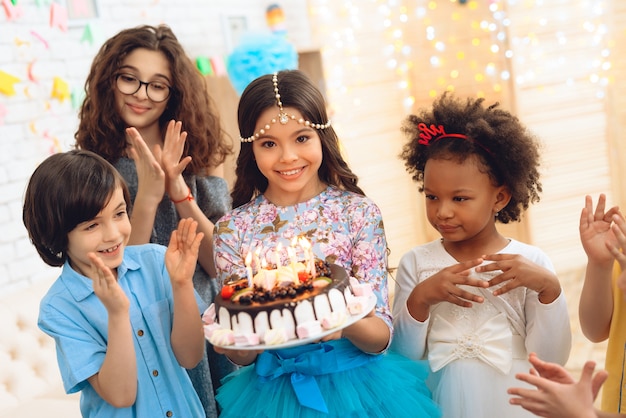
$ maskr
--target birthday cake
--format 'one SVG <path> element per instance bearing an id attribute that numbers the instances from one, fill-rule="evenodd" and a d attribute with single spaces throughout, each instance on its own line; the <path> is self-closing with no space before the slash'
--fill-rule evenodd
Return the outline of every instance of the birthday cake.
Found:
<path id="1" fill-rule="evenodd" d="M 219 346 L 231 346 L 278 345 L 294 339 L 311 338 L 328 330 L 339 328 L 352 315 L 358 315 L 365 309 L 368 298 L 372 298 L 371 286 L 359 283 L 355 278 L 350 278 L 343 267 L 320 260 L 315 260 L 314 267 L 307 270 L 303 262 L 272 269 L 263 268 L 253 276 L 252 281 L 238 276 L 229 277 L 224 284 L 221 293 L 203 315 L 205 335 L 210 342 Z"/>

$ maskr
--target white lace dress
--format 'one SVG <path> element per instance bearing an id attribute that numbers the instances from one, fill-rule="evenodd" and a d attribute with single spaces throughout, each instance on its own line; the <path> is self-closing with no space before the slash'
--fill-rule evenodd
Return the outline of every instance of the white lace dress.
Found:
<path id="1" fill-rule="evenodd" d="M 472 308 L 465 308 L 446 302 L 433 305 L 428 320 L 420 322 L 411 317 L 406 307 L 406 300 L 415 286 L 444 268 L 457 263 L 438 240 L 414 248 L 402 257 L 397 273 L 393 314 L 395 331 L 391 348 L 410 358 L 429 360 L 432 372 L 428 382 L 433 394 L 433 399 L 441 406 L 444 418 L 510 418 L 535 416 L 520 407 L 510 405 L 507 388 L 524 385 L 513 376 L 520 372 L 528 372 L 530 365 L 527 360 L 527 353 L 536 352 L 543 360 L 565 364 L 571 348 L 571 330 L 564 292 L 551 304 L 540 304 L 536 292 L 525 288 L 519 288 L 498 297 L 491 295 L 496 287 L 485 289 L 465 287 L 469 291 L 483 295 L 485 300 L 483 304 L 474 303 Z M 544 267 L 554 271 L 552 263 L 539 248 L 513 240 L 500 253 L 519 254 Z M 500 272 L 474 273 L 478 277 L 488 280 Z"/>

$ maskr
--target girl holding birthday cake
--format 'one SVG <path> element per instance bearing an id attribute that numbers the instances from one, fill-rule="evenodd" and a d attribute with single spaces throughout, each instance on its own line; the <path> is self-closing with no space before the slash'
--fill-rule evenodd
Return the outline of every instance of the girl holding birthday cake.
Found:
<path id="1" fill-rule="evenodd" d="M 233 275 L 247 276 L 246 256 L 254 252 L 260 259 L 273 260 L 279 256 L 278 263 L 289 263 L 289 253 L 276 251 L 277 247 L 289 248 L 295 238 L 306 238 L 315 257 L 340 266 L 361 283 L 370 284 L 376 299 L 375 308 L 363 318 L 314 342 L 283 349 L 263 350 L 243 350 L 220 348 L 233 362 L 245 366 L 225 379 L 216 398 L 222 409 L 222 417 L 272 417 L 363 416 L 394 417 L 405 416 L 438 417 L 439 409 L 432 401 L 424 383 L 428 366 L 388 352 L 393 332 L 387 289 L 387 246 L 380 210 L 357 185 L 358 179 L 341 156 L 338 139 L 326 114 L 326 107 L 322 94 L 301 71 L 289 70 L 256 78 L 242 93 L 238 111 L 241 147 L 236 170 L 237 178 L 232 194 L 234 209 L 217 221 L 214 235 L 216 267 L 219 279 L 224 280 Z M 305 246 L 291 246 L 298 259 L 306 259 Z"/>

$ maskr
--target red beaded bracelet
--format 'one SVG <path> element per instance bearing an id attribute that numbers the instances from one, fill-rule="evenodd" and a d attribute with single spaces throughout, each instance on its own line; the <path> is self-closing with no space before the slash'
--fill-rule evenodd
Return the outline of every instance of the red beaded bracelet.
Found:
<path id="1" fill-rule="evenodd" d="M 193 194 L 192 196 L 191 190 L 192 189 L 188 188 L 188 195 L 184 198 L 180 200 L 176 200 L 170 199 L 172 202 L 172 203 L 176 204 L 181 203 L 185 201 L 193 201 L 194 199 Z"/>

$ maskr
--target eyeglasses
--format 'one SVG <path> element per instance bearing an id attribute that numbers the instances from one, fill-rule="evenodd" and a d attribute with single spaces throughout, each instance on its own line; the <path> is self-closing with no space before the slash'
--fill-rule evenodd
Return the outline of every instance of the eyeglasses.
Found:
<path id="1" fill-rule="evenodd" d="M 118 74 L 116 77 L 116 86 L 119 91 L 124 94 L 129 95 L 136 94 L 142 86 L 146 85 L 146 94 L 150 100 L 156 103 L 163 102 L 169 98 L 171 91 L 171 87 L 161 82 L 154 81 L 152 82 L 144 82 L 130 74 Z"/>

